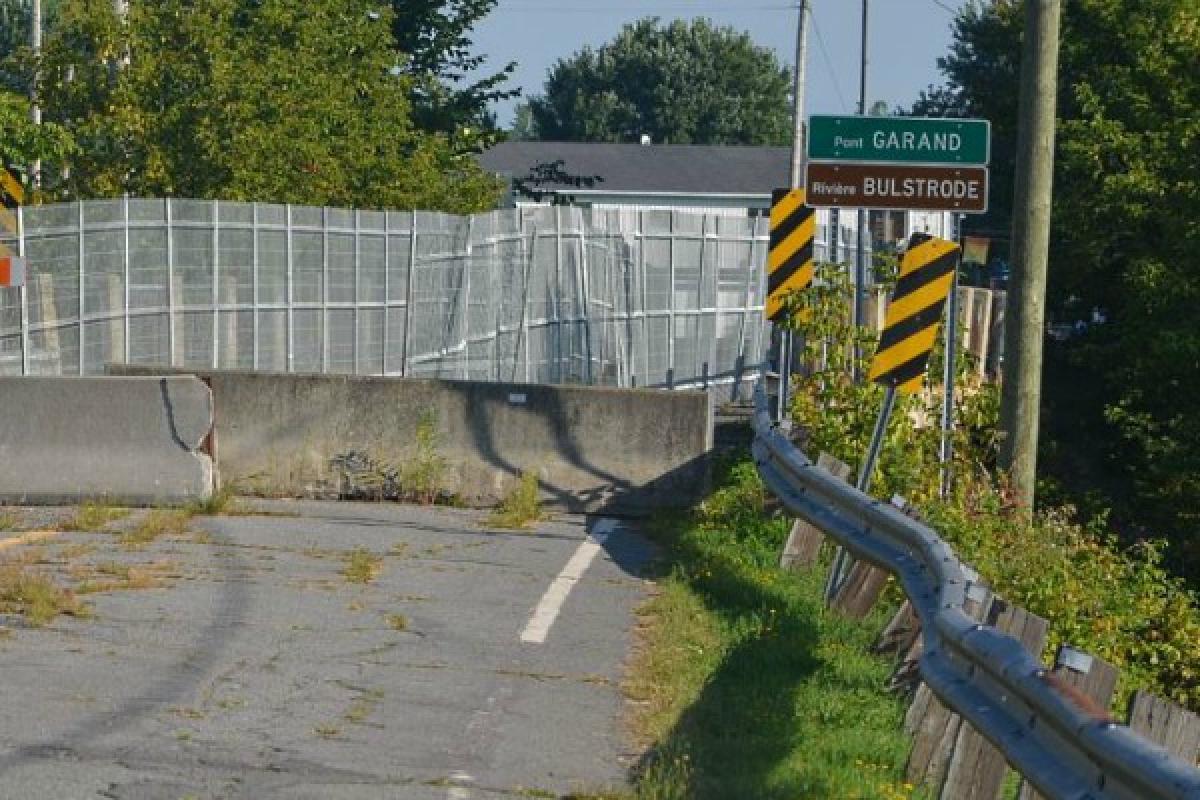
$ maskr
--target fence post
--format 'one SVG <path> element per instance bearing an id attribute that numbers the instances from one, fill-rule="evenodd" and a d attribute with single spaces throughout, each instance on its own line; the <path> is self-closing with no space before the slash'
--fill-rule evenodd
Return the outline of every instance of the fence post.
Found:
<path id="1" fill-rule="evenodd" d="M 130 281 L 131 263 L 130 240 L 129 197 L 126 193 L 122 198 L 123 238 L 123 330 L 123 360 L 127 365 L 130 361 L 131 352 L 130 333 Z"/>
<path id="2" fill-rule="evenodd" d="M 287 304 L 286 317 L 286 341 L 287 345 L 286 360 L 286 370 L 289 374 L 294 372 L 295 334 L 294 327 L 294 238 L 292 218 L 292 204 L 286 204 L 285 210 L 286 300 Z"/>
<path id="3" fill-rule="evenodd" d="M 26 263 L 26 281 L 18 288 L 20 308 L 21 342 L 21 373 L 24 377 L 30 374 L 30 333 L 29 310 L 29 286 L 34 282 L 33 275 L 33 267 L 28 255 L 24 205 L 18 205 L 17 209 L 18 249 L 18 254 Z"/>
<path id="4" fill-rule="evenodd" d="M 405 313 L 405 321 L 402 348 L 402 354 L 401 377 L 410 377 L 411 367 L 410 361 L 411 353 L 410 342 L 412 330 L 413 302 L 417 272 L 417 259 L 418 255 L 417 238 L 417 210 L 412 210 L 410 221 L 410 250 L 406 288 Z"/>
<path id="5" fill-rule="evenodd" d="M 86 358 L 85 311 L 86 284 L 85 269 L 86 260 L 85 247 L 85 234 L 84 201 L 80 200 L 77 204 L 78 216 L 78 314 L 77 325 L 78 335 L 77 342 L 78 364 L 78 374 L 82 377 L 86 372 Z"/>

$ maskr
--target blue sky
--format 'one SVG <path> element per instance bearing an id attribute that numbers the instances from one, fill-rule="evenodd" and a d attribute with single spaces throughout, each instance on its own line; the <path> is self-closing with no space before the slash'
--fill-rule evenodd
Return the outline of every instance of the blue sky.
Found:
<path id="1" fill-rule="evenodd" d="M 514 83 L 529 93 L 540 93 L 547 71 L 557 59 L 569 56 L 585 45 L 599 46 L 612 38 L 624 24 L 651 14 L 667 19 L 703 16 L 750 33 L 756 43 L 775 49 L 781 61 L 790 65 L 794 59 L 797 2 L 789 0 L 501 0 L 494 11 L 475 30 L 476 51 L 488 56 L 490 65 L 518 61 Z M 908 105 L 929 83 L 940 83 L 935 60 L 948 49 L 953 11 L 965 4 L 965 0 L 871 0 L 869 15 L 868 107 L 875 101 Z M 807 113 L 854 113 L 857 106 L 862 3 L 858 0 L 810 0 L 812 25 L 809 34 Z M 498 107 L 500 125 L 510 124 L 513 102 Z"/>

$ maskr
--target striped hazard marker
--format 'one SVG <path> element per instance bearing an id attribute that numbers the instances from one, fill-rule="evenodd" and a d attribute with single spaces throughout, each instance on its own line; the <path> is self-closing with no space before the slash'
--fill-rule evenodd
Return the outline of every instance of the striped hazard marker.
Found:
<path id="1" fill-rule="evenodd" d="M 869 379 L 904 394 L 920 392 L 958 262 L 960 249 L 956 243 L 921 233 L 912 234 L 900 266 L 900 274 L 889 305 L 879 345 L 868 375 Z"/>
<path id="2" fill-rule="evenodd" d="M 790 293 L 805 289 L 812 283 L 814 270 L 815 211 L 804 204 L 806 195 L 804 189 L 777 189 L 772 194 L 772 204 L 770 212 L 770 235 L 767 267 L 768 281 L 766 316 L 772 322 L 780 322 L 784 317 L 784 298 Z"/>

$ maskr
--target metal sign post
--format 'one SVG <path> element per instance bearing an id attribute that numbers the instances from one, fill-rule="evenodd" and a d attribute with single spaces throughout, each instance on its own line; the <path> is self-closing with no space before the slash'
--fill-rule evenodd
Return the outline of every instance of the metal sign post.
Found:
<path id="1" fill-rule="evenodd" d="M 956 267 L 950 290 L 946 328 L 943 384 L 944 392 L 941 420 L 941 439 L 939 453 L 939 459 L 941 463 L 940 496 L 944 499 L 949 495 L 952 478 L 953 439 L 955 390 L 955 383 L 957 371 L 957 353 L 959 345 L 958 308 L 959 271 Z M 957 215 L 958 226 L 957 235 L 960 251 L 962 252 L 964 215 Z"/>
<path id="2" fill-rule="evenodd" d="M 929 359 L 957 270 L 960 247 L 954 242 L 919 233 L 912 235 L 900 265 L 900 272 L 888 309 L 878 348 L 867 377 L 886 388 L 884 400 L 858 480 L 858 488 L 866 493 L 884 440 L 897 393 L 912 394 L 922 391 Z M 839 547 L 826 587 L 825 601 L 830 603 L 845 581 L 853 565 L 853 559 Z"/>

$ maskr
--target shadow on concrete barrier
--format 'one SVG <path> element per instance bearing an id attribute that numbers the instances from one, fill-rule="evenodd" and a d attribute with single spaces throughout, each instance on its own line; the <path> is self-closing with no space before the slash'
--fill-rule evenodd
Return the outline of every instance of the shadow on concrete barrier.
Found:
<path id="1" fill-rule="evenodd" d="M 214 489 L 214 462 L 204 449 L 213 426 L 213 393 L 199 380 L 190 376 L 124 378 L 102 377 L 0 377 L 0 396 L 5 406 L 0 418 L 0 502 L 16 504 L 74 503 L 93 498 L 138 505 L 187 502 L 208 497 Z"/>
<path id="2" fill-rule="evenodd" d="M 377 462 L 401 466 L 415 457 L 416 435 L 422 416 L 433 411 L 438 425 L 437 455 L 444 461 L 443 487 L 469 504 L 491 504 L 511 491 L 523 471 L 537 472 L 543 501 L 554 507 L 576 511 L 638 514 L 659 507 L 687 507 L 703 497 L 708 488 L 713 434 L 712 406 L 706 393 L 311 374 L 288 374 L 191 370 L 212 387 L 217 411 L 218 468 L 224 481 L 247 493 L 292 496 L 330 495 L 338 491 L 340 474 L 333 460 L 349 452 L 366 453 Z M 182 370 L 110 364 L 109 374 L 163 374 Z"/>

